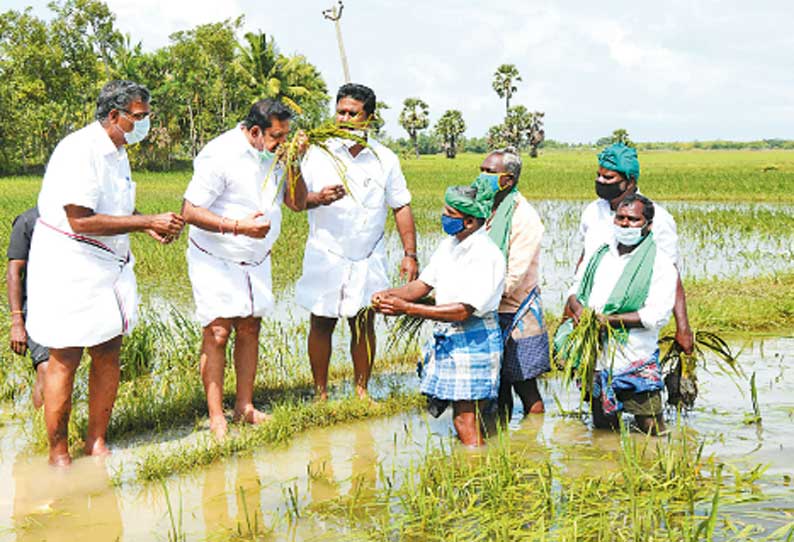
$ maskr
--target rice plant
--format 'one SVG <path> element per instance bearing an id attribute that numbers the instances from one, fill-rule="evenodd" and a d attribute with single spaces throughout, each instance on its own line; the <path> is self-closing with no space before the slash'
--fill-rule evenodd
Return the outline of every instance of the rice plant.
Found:
<path id="1" fill-rule="evenodd" d="M 346 181 L 346 166 L 333 152 L 328 145 L 329 139 L 345 139 L 350 140 L 366 148 L 370 147 L 367 139 L 353 132 L 357 127 L 348 123 L 339 123 L 327 122 L 318 127 L 305 131 L 298 131 L 286 142 L 280 146 L 276 152 L 276 157 L 265 179 L 265 184 L 267 184 L 277 165 L 281 165 L 285 172 L 281 179 L 279 188 L 285 183 L 291 197 L 294 197 L 296 185 L 300 176 L 300 162 L 302 158 L 301 149 L 302 135 L 304 135 L 309 145 L 314 146 L 326 155 L 332 160 L 338 175 L 348 194 L 352 195 Z"/>
<path id="2" fill-rule="evenodd" d="M 732 351 L 727 342 L 716 334 L 708 331 L 699 330 L 694 332 L 694 348 L 691 354 L 686 353 L 673 336 L 665 336 L 659 340 L 660 348 L 667 347 L 659 362 L 663 371 L 668 370 L 664 380 L 668 391 L 668 403 L 674 406 L 682 408 L 692 408 L 698 394 L 696 369 L 700 367 L 707 368 L 707 361 L 710 356 L 718 368 L 727 374 L 742 376 L 741 369 L 737 361 L 737 356 Z"/>

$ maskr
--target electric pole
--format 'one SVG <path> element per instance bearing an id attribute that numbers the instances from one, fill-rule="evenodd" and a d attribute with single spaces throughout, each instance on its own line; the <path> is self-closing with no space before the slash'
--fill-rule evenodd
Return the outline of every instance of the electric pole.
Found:
<path id="1" fill-rule="evenodd" d="M 351 82 L 350 74 L 342 38 L 340 22 L 344 6 L 342 0 L 338 0 L 337 5 L 323 11 L 322 13 L 325 18 L 329 20 L 334 21 L 335 25 L 337 39 L 344 75 L 345 83 Z"/>

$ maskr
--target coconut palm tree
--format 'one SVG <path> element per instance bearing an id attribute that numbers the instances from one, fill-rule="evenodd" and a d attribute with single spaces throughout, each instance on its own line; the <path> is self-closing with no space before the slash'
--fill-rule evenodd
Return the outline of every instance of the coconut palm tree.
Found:
<path id="1" fill-rule="evenodd" d="M 404 106 L 399 117 L 399 123 L 408 133 L 414 147 L 416 157 L 419 158 L 419 153 L 417 137 L 419 131 L 428 127 L 429 123 L 429 108 L 427 104 L 419 98 L 407 98 L 404 102 Z"/>
<path id="2" fill-rule="evenodd" d="M 261 32 L 249 32 L 244 35 L 245 43 L 240 45 L 241 57 L 240 67 L 251 88 L 256 90 L 257 96 L 279 99 L 299 113 L 303 113 L 299 124 L 303 126 L 313 126 L 322 121 L 325 115 L 326 105 L 329 98 L 326 85 L 321 75 L 314 65 L 310 64 L 303 55 L 284 56 L 278 51 L 274 39 Z"/>
<path id="3" fill-rule="evenodd" d="M 494 79 L 492 86 L 500 98 L 504 98 L 506 115 L 510 109 L 510 100 L 512 96 L 517 90 L 514 82 L 523 81 L 516 67 L 512 64 L 503 64 L 498 67 L 494 74 Z"/>

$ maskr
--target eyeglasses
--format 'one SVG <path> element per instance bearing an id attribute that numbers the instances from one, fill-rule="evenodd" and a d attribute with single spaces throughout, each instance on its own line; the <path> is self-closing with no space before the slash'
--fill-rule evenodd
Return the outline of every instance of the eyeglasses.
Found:
<path id="1" fill-rule="evenodd" d="M 118 110 L 122 112 L 127 116 L 135 121 L 140 121 L 145 119 L 154 113 L 151 111 L 141 112 L 133 114 L 129 110 L 123 109 Z"/>

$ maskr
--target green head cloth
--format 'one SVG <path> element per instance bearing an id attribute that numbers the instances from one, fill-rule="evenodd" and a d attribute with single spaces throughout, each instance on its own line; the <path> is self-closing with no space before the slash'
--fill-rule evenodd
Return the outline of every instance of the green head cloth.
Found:
<path id="1" fill-rule="evenodd" d="M 475 188 L 467 186 L 451 186 L 446 189 L 444 201 L 447 205 L 464 214 L 478 218 L 485 219 L 490 215 L 491 205 L 481 201 L 478 197 L 478 192 Z"/>
<path id="2" fill-rule="evenodd" d="M 640 167 L 637 155 L 636 149 L 628 146 L 623 143 L 614 143 L 605 148 L 598 156 L 600 166 L 610 170 L 617 171 L 624 175 L 627 179 L 637 181 L 640 174 Z"/>

